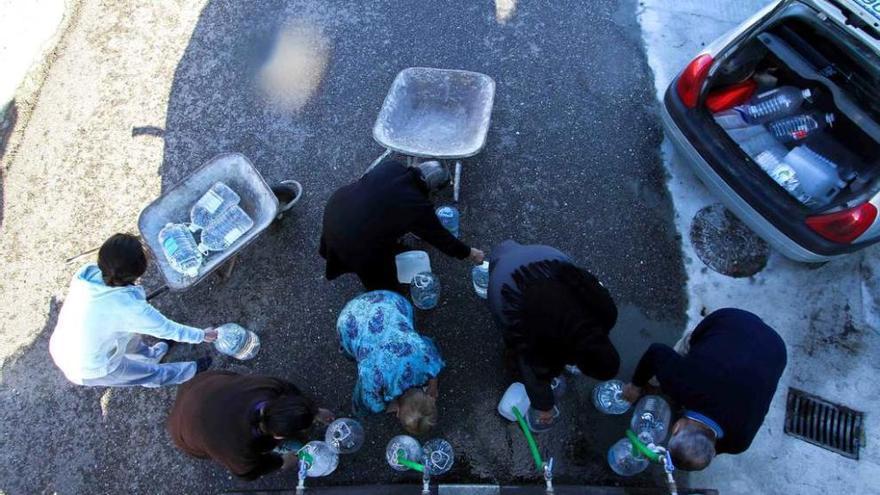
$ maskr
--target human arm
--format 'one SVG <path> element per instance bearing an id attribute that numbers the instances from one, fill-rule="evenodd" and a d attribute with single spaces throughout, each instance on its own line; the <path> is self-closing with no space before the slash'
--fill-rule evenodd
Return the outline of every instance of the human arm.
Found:
<path id="1" fill-rule="evenodd" d="M 552 389 L 550 380 L 539 378 L 534 369 L 521 355 L 517 355 L 517 363 L 523 384 L 530 401 L 531 407 L 543 413 L 542 417 L 548 414 L 552 415 L 552 411 L 555 404 L 555 399 Z M 549 419 L 553 419 L 551 415 Z"/>
<path id="2" fill-rule="evenodd" d="M 188 343 L 200 343 L 206 340 L 206 331 L 201 329 L 177 323 L 169 319 L 151 305 L 145 301 L 140 301 L 131 313 L 127 323 L 132 332 L 148 335 L 161 339 L 165 339 Z"/>
<path id="3" fill-rule="evenodd" d="M 471 248 L 453 235 L 441 224 L 435 213 L 431 204 L 426 201 L 425 204 L 418 206 L 419 212 L 410 228 L 411 232 L 430 244 L 448 256 L 460 259 L 468 258 L 471 254 Z"/>

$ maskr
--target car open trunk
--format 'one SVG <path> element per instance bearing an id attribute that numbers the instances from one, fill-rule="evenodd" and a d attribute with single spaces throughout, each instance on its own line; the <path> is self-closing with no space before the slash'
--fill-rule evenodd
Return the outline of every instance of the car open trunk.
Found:
<path id="1" fill-rule="evenodd" d="M 777 88 L 791 87 L 809 90 L 809 96 L 797 111 L 770 121 L 761 122 L 749 121 L 746 101 L 740 101 L 731 109 L 724 110 L 715 105 L 715 130 L 720 139 L 729 138 L 739 145 L 737 158 L 743 160 L 746 167 L 755 167 L 772 178 L 776 189 L 796 200 L 793 204 L 800 205 L 800 213 L 808 215 L 840 209 L 863 203 L 880 191 L 880 57 L 850 31 L 812 8 L 798 2 L 790 2 L 767 21 L 719 56 L 704 89 L 702 101 L 707 104 L 721 96 L 747 90 L 759 95 Z M 825 128 L 807 133 L 796 131 L 779 138 L 782 118 L 799 116 L 811 113 Z M 764 147 L 775 150 L 773 154 L 761 153 Z M 737 111 L 744 122 L 737 123 Z"/>

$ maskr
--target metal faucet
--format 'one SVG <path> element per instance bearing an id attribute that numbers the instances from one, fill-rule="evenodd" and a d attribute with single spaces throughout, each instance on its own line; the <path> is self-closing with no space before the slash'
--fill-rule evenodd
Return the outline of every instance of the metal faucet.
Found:
<path id="1" fill-rule="evenodd" d="M 552 473 L 554 460 L 551 456 L 548 461 L 543 464 L 543 473 L 546 487 L 544 492 L 548 495 L 552 495 L 555 494 L 552 481 L 553 474 Z"/>
<path id="2" fill-rule="evenodd" d="M 298 481 L 296 489 L 296 495 L 303 495 L 305 492 L 306 486 L 305 488 L 306 473 L 308 469 L 308 465 L 305 460 L 299 458 L 298 463 Z"/>
<path id="3" fill-rule="evenodd" d="M 422 495 L 430 495 L 430 479 L 429 462 L 429 458 L 426 454 L 423 459 L 422 485 Z"/>

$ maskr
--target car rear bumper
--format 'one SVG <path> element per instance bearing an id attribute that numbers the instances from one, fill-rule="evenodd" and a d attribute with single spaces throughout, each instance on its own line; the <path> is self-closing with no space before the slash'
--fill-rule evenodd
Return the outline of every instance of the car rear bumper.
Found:
<path id="1" fill-rule="evenodd" d="M 834 255 L 824 255 L 813 252 L 783 233 L 740 196 L 728 182 L 717 173 L 683 133 L 672 117 L 665 103 L 661 105 L 662 118 L 664 127 L 669 138 L 682 157 L 695 172 L 708 189 L 732 212 L 756 233 L 786 257 L 796 261 L 805 262 L 823 262 L 832 259 Z"/>

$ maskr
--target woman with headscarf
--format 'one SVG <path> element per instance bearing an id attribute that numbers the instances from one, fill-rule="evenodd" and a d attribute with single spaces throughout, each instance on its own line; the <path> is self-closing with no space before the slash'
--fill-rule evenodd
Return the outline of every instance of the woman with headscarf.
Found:
<path id="1" fill-rule="evenodd" d="M 532 408 L 537 411 L 537 422 L 547 425 L 553 422 L 555 401 L 551 383 L 569 365 L 575 365 L 583 374 L 602 380 L 612 379 L 619 371 L 619 356 L 608 336 L 617 319 L 617 309 L 607 289 L 590 273 L 574 264 L 569 256 L 550 246 L 520 244 L 508 239 L 491 251 L 488 302 L 494 318 L 502 333 L 509 360 L 526 389 Z"/>

